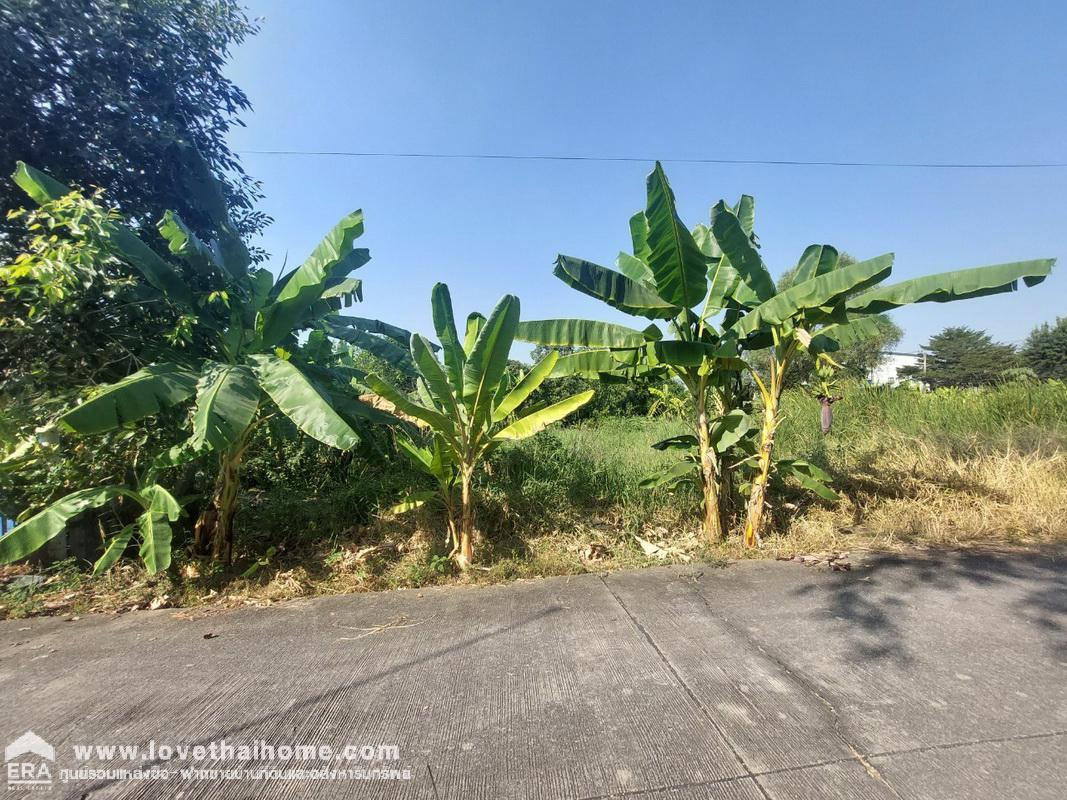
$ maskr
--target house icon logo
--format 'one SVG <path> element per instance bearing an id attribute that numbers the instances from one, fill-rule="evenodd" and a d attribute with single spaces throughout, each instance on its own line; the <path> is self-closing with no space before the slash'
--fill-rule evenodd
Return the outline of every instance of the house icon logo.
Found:
<path id="1" fill-rule="evenodd" d="M 52 784 L 51 770 L 48 762 L 54 761 L 55 755 L 54 747 L 32 731 L 27 731 L 5 747 L 5 770 L 9 788 L 20 787 L 29 789 L 49 788 Z"/>

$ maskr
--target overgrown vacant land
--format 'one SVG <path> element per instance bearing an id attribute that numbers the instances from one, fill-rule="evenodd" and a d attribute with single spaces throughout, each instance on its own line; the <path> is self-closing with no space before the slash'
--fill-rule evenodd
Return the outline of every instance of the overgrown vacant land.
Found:
<path id="1" fill-rule="evenodd" d="M 689 560 L 705 561 L 872 548 L 987 546 L 1034 546 L 1067 541 L 1067 386 L 1056 382 L 1006 384 L 987 390 L 940 390 L 933 392 L 847 386 L 828 437 L 819 430 L 819 403 L 802 389 L 786 392 L 780 443 L 784 457 L 804 457 L 830 472 L 843 501 L 831 504 L 789 485 L 762 550 L 744 550 L 736 534 L 721 546 L 709 546 L 698 530 L 699 489 L 693 484 L 671 491 L 642 489 L 640 481 L 673 456 L 651 449 L 650 444 L 688 429 L 684 419 L 607 418 L 547 432 L 495 452 L 480 494 L 481 568 L 457 573 L 448 560 L 443 515 L 421 509 L 413 515 L 393 516 L 386 511 L 414 480 L 405 460 L 349 457 L 312 444 L 285 444 L 249 464 L 248 504 L 240 519 L 239 553 L 271 553 L 266 557 L 238 559 L 235 569 L 204 574 L 203 562 L 183 561 L 171 573 L 148 576 L 131 563 L 94 580 L 68 561 L 32 590 L 11 582 L 1 600 L 4 615 L 178 605 L 259 603 L 310 594 L 421 586 L 445 582 L 477 583 Z"/>
<path id="2" fill-rule="evenodd" d="M 756 554 L 739 548 L 736 537 L 702 555 L 733 557 L 778 555 L 827 548 L 896 547 L 905 545 L 1030 544 L 1067 537 L 1067 386 L 1053 384 L 1007 385 L 984 391 L 945 390 L 924 394 L 907 390 L 854 387 L 839 405 L 832 433 L 824 437 L 819 428 L 819 403 L 801 390 L 787 392 L 781 442 L 784 457 L 805 457 L 831 473 L 843 502 L 828 503 L 796 490 L 775 518 L 775 533 Z M 665 456 L 648 447 L 653 442 L 686 429 L 684 423 L 659 420 L 617 419 L 549 434 L 526 446 L 506 468 L 504 484 L 527 505 L 510 511 L 518 526 L 543 503 L 553 521 L 573 521 L 581 528 L 585 514 L 585 541 L 600 541 L 614 548 L 631 533 L 698 553 L 691 511 L 698 501 L 696 491 L 644 491 L 637 485 Z M 544 549 L 531 545 L 534 554 L 552 553 L 558 537 L 547 537 Z"/>

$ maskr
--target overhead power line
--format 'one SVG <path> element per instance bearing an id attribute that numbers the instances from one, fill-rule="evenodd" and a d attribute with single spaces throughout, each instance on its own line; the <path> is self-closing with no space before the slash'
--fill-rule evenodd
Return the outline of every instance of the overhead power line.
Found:
<path id="1" fill-rule="evenodd" d="M 726 165 L 797 166 L 854 167 L 923 169 L 1052 169 L 1067 168 L 1067 162 L 903 162 L 881 161 L 836 161 L 773 159 L 677 158 L 659 158 L 661 162 L 672 163 Z M 562 161 L 567 162 L 627 162 L 652 163 L 656 158 L 625 156 L 583 156 L 489 153 L 370 152 L 345 151 L 278 150 L 239 150 L 240 155 L 300 156 L 458 160 Z"/>

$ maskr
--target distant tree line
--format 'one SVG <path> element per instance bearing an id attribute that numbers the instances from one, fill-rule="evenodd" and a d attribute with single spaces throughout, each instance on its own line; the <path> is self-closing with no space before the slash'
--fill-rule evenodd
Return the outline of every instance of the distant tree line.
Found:
<path id="1" fill-rule="evenodd" d="M 1044 323 L 1034 328 L 1021 348 L 994 341 L 987 332 L 964 326 L 949 327 L 932 337 L 922 348 L 926 356 L 926 368 L 915 366 L 900 369 L 901 376 L 921 380 L 932 388 L 947 387 L 978 387 L 1018 378 L 1067 380 L 1067 317 L 1058 318 L 1054 324 Z"/>

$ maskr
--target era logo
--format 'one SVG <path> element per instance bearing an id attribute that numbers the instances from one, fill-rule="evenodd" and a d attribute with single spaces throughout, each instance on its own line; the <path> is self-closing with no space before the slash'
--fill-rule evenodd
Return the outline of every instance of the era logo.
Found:
<path id="1" fill-rule="evenodd" d="M 46 788 L 52 786 L 52 776 L 48 762 L 54 761 L 54 747 L 31 731 L 28 731 L 5 747 L 5 769 L 9 788 L 19 787 L 34 788 Z"/>

